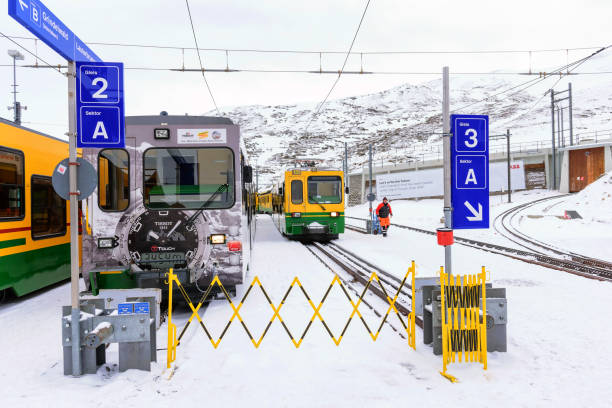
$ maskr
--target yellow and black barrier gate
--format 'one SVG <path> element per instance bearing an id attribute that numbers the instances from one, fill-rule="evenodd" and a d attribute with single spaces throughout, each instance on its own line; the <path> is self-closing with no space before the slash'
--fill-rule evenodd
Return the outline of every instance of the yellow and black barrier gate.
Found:
<path id="1" fill-rule="evenodd" d="M 443 370 L 441 374 L 453 382 L 457 382 L 456 378 L 447 373 L 447 365 L 456 362 L 478 362 L 483 364 L 483 368 L 487 370 L 487 337 L 486 314 L 486 274 L 484 266 L 480 274 L 457 276 L 446 274 L 442 267 L 440 274 L 441 298 L 442 344 Z"/>
<path id="2" fill-rule="evenodd" d="M 238 319 L 254 347 L 258 348 L 269 329 L 276 319 L 280 322 L 295 347 L 299 348 L 315 319 L 319 319 L 335 344 L 339 346 L 354 316 L 357 315 L 368 332 L 373 341 L 377 339 L 384 324 L 392 311 L 396 314 L 407 334 L 408 345 L 415 350 L 415 302 L 411 300 L 411 310 L 406 320 L 401 315 L 396 307 L 396 303 L 403 288 L 409 281 L 412 299 L 415 299 L 415 277 L 416 267 L 413 261 L 397 290 L 391 297 L 375 272 L 371 276 L 357 301 L 353 300 L 339 277 L 335 276 L 317 307 L 297 277 L 294 278 L 278 306 L 274 304 L 258 277 L 254 278 L 238 305 L 235 304 L 217 276 L 214 278 L 197 304 L 193 303 L 171 268 L 167 274 L 168 294 L 168 331 L 167 368 L 171 368 L 171 364 L 176 358 L 176 349 L 187 329 L 195 318 L 216 350 L 234 319 Z M 240 311 L 247 298 L 255 286 L 258 286 L 271 307 L 273 314 L 260 337 L 256 340 L 240 315 Z M 209 297 L 215 285 L 220 289 L 233 311 L 232 315 L 219 337 L 215 340 L 204 323 L 199 313 L 200 309 Z M 296 286 L 299 287 L 309 305 L 313 310 L 313 314 L 298 341 L 292 334 L 280 315 L 281 309 L 289 295 Z M 336 338 L 319 311 L 335 284 L 339 285 L 352 307 L 352 311 L 340 335 Z M 384 294 L 389 305 L 376 332 L 373 333 L 359 310 L 366 294 L 376 282 Z M 172 296 L 175 283 L 192 312 L 190 317 L 177 338 L 177 327 L 172 321 Z"/>

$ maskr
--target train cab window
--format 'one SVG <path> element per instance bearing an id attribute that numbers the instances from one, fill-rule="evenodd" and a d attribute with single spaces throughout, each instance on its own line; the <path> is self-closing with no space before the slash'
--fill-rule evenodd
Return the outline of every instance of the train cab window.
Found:
<path id="1" fill-rule="evenodd" d="M 25 213 L 24 180 L 24 158 L 23 153 L 6 149 L 0 149 L 0 221 L 6 221 L 23 218 Z"/>
<path id="2" fill-rule="evenodd" d="M 59 196 L 53 189 L 51 177 L 39 176 L 32 176 L 31 183 L 31 233 L 33 239 L 47 238 L 65 235 L 66 231 L 66 201 Z"/>
<path id="3" fill-rule="evenodd" d="M 143 197 L 145 206 L 152 209 L 204 209 L 208 208 L 221 209 L 231 208 L 235 204 L 234 167 L 234 155 L 232 149 L 222 147 L 220 148 L 151 148 L 145 151 L 143 156 L 144 186 L 144 192 Z"/>
<path id="4" fill-rule="evenodd" d="M 98 206 L 104 211 L 122 211 L 126 210 L 129 204 L 130 189 L 129 180 L 129 157 L 128 152 L 122 149 L 104 149 L 99 153 L 98 160 Z"/>
<path id="5" fill-rule="evenodd" d="M 342 202 L 342 185 L 341 177 L 337 176 L 310 176 L 308 179 L 308 202 L 314 204 L 318 203 L 325 204 L 338 204 Z"/>
<path id="6" fill-rule="evenodd" d="M 302 204 L 303 202 L 303 184 L 301 180 L 292 180 L 291 185 L 291 202 L 294 204 Z"/>

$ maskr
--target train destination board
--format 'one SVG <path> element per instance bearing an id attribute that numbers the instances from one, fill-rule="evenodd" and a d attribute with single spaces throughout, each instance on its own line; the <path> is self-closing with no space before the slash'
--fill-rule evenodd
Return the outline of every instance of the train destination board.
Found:
<path id="1" fill-rule="evenodd" d="M 489 166 L 488 143 L 488 115 L 451 115 L 451 132 L 453 136 L 451 144 L 452 197 L 453 215 L 452 225 L 454 229 L 470 229 L 489 228 Z"/>

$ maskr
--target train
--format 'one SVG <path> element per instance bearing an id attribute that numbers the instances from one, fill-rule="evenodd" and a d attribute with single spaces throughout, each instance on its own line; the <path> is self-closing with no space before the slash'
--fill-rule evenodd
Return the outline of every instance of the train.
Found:
<path id="1" fill-rule="evenodd" d="M 68 155 L 68 145 L 67 141 L 26 128 L 0 118 L 0 301 L 10 292 L 17 297 L 22 296 L 66 279 L 70 278 L 70 228 L 70 209 L 65 200 L 56 194 L 52 185 L 52 175 L 56 165 Z"/>
<path id="2" fill-rule="evenodd" d="M 270 189 L 270 191 L 265 192 L 257 194 L 257 213 L 262 214 L 273 214 L 273 205 L 275 200 L 275 196 Z"/>
<path id="3" fill-rule="evenodd" d="M 344 232 L 345 226 L 344 214 L 345 200 L 344 194 L 346 190 L 344 184 L 344 171 L 333 169 L 301 166 L 289 169 L 283 172 L 275 185 L 273 203 L 273 219 L 276 226 L 281 233 L 288 238 L 323 241 L 336 239 Z"/>
<path id="4" fill-rule="evenodd" d="M 119 289 L 140 288 L 164 288 L 165 274 L 172 267 L 187 292 L 202 293 L 217 275 L 227 291 L 235 293 L 235 286 L 243 283 L 250 264 L 256 227 L 253 175 L 239 127 L 228 118 L 200 116 L 174 116 L 163 112 L 158 115 L 126 117 L 126 148 L 83 149 L 83 157 L 94 165 L 98 173 L 98 187 L 86 201 L 88 227 L 83 236 L 83 260 L 81 270 L 88 289 L 109 288 Z"/>

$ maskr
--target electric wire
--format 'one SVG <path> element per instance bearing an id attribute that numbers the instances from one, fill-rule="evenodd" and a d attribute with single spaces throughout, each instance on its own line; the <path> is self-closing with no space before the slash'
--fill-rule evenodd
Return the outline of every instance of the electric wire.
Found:
<path id="1" fill-rule="evenodd" d="M 339 81 L 346 65 L 352 49 L 362 24 L 371 1 L 372 0 L 367 0 L 367 2 L 356 30 L 345 58 L 344 62 L 341 69 L 338 74 L 338 76 L 332 85 L 329 91 L 323 100 L 318 106 L 304 130 L 305 134 L 314 120 L 331 94 L 333 90 Z"/>
<path id="2" fill-rule="evenodd" d="M 191 13 L 188 0 L 185 0 L 190 22 L 193 35 L 198 58 L 202 76 L 203 78 L 211 98 L 218 115 L 221 116 L 219 109 L 216 102 L 209 84 L 206 78 L 200 53 L 200 50 L 198 46 L 196 34 Z"/>
<path id="3" fill-rule="evenodd" d="M 549 48 L 529 50 L 527 49 L 504 49 L 482 50 L 407 50 L 392 51 L 390 50 L 372 51 L 354 51 L 353 54 L 374 55 L 390 55 L 413 54 L 502 54 L 525 53 L 539 53 L 562 52 L 590 50 L 596 50 L 603 46 L 589 46 L 583 47 Z M 345 51 L 333 50 L 302 50 L 280 49 L 240 48 L 197 48 L 201 51 L 235 52 L 252 53 L 275 53 L 298 54 L 345 54 Z M 150 44 L 140 44 L 113 42 L 86 42 L 87 45 L 113 46 L 120 47 L 143 48 L 181 50 L 196 50 L 196 47 L 177 46 Z M 38 40 L 34 37 L 17 36 L 6 36 L 15 39 Z"/>
<path id="4" fill-rule="evenodd" d="M 45 64 L 57 71 L 62 75 L 64 75 L 64 73 L 62 73 L 60 69 L 50 64 L 43 59 L 39 57 L 35 54 L 19 43 L 8 36 L 1 32 L 0 31 L 0 35 L 1 35 L 22 49 L 33 56 L 38 60 L 42 61 Z"/>

